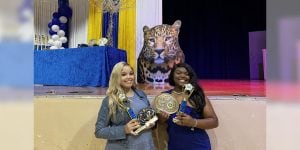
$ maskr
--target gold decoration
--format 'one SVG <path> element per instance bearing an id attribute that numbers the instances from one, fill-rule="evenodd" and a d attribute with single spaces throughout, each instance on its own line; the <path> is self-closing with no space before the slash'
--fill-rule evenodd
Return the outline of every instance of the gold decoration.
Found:
<path id="1" fill-rule="evenodd" d="M 133 6 L 134 2 L 134 0 L 98 0 L 91 0 L 93 5 L 94 4 L 96 7 L 100 7 L 102 12 L 104 13 L 108 12 L 109 14 L 109 23 L 107 31 L 107 33 L 106 37 L 108 41 L 107 41 L 106 45 L 111 46 L 115 45 L 114 44 L 112 39 L 113 25 L 113 15 L 114 13 L 118 13 L 121 10 L 134 7 L 136 6 Z"/>
<path id="2" fill-rule="evenodd" d="M 137 134 L 142 131 L 154 124 L 156 124 L 154 123 L 158 120 L 158 116 L 157 118 L 156 113 L 154 109 L 150 108 L 144 108 L 138 113 L 137 118 L 140 123 L 141 126 L 133 132 L 135 132 L 135 134 Z"/>
<path id="3" fill-rule="evenodd" d="M 170 94 L 166 93 L 163 93 L 155 97 L 154 102 L 155 107 L 159 113 L 159 111 L 163 111 L 167 113 L 172 114 L 176 112 L 177 112 L 177 111 L 179 107 L 179 105 L 176 99 Z"/>

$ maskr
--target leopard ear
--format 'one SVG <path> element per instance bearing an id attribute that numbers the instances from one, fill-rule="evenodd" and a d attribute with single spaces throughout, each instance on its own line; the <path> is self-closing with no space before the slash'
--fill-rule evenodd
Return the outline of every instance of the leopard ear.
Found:
<path id="1" fill-rule="evenodd" d="M 180 20 L 176 20 L 172 26 L 178 28 L 178 30 L 181 26 L 181 21 Z"/>
<path id="2" fill-rule="evenodd" d="M 150 30 L 149 29 L 149 27 L 148 26 L 144 26 L 143 28 L 143 32 Z"/>

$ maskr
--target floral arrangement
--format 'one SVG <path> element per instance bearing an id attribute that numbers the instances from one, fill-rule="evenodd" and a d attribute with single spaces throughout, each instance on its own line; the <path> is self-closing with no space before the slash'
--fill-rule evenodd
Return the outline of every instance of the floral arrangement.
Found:
<path id="1" fill-rule="evenodd" d="M 99 39 L 98 45 L 101 46 L 105 46 L 107 44 L 108 40 L 107 38 L 103 38 Z"/>

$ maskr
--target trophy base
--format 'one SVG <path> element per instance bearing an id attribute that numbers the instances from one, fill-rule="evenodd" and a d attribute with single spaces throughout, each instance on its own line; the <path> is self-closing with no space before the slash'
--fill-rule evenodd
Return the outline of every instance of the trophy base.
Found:
<path id="1" fill-rule="evenodd" d="M 154 124 L 158 119 L 157 115 L 156 117 L 155 115 L 154 117 L 150 119 L 150 120 L 145 123 L 146 124 L 142 126 L 135 130 L 134 133 L 137 134 L 144 130 L 145 129 L 151 125 L 149 124 Z"/>

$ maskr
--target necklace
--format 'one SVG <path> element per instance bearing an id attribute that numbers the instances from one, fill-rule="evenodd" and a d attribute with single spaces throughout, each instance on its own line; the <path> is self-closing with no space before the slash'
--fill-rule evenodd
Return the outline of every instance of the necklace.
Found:
<path id="1" fill-rule="evenodd" d="M 173 93 L 178 95 L 183 94 L 183 90 L 182 92 L 178 92 L 174 90 L 172 91 Z"/>

